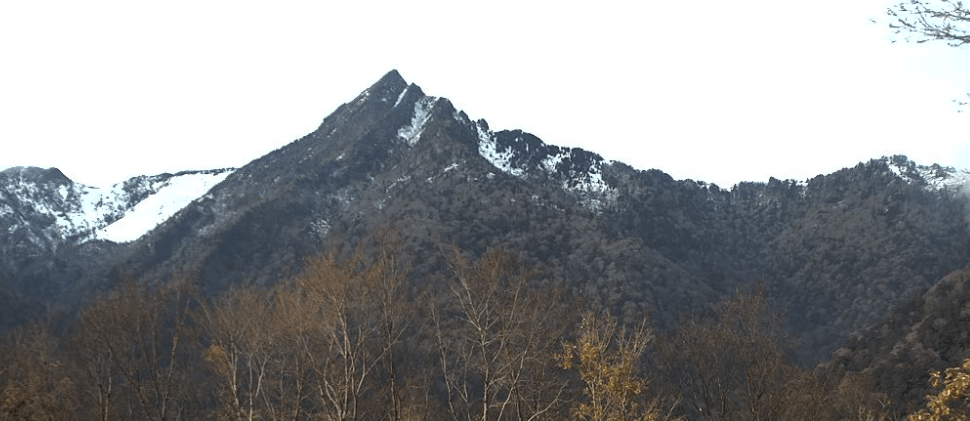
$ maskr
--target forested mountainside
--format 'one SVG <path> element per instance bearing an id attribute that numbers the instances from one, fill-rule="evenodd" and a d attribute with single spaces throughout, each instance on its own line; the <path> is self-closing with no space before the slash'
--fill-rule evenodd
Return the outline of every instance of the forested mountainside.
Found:
<path id="1" fill-rule="evenodd" d="M 875 387 L 888 393 L 891 401 L 902 403 L 899 410 L 910 411 L 932 390 L 927 380 L 927 371 L 959 366 L 968 356 L 970 346 L 970 265 L 949 273 L 916 298 L 898 307 L 882 322 L 863 334 L 850 336 L 845 345 L 834 353 L 831 363 L 833 367 L 854 374 L 862 374 L 870 378 Z"/>
<path id="2" fill-rule="evenodd" d="M 712 303 L 709 316 L 686 315 L 671 329 L 653 329 L 645 312 L 620 322 L 607 310 L 543 278 L 539 270 L 510 253 L 492 249 L 473 259 L 454 247 L 438 251 L 448 269 L 432 282 L 413 282 L 413 257 L 393 230 L 376 234 L 345 253 L 334 248 L 308 260 L 294 279 L 267 287 L 236 285 L 226 291 L 203 293 L 199 284 L 180 279 L 157 286 L 125 280 L 109 293 L 89 299 L 63 328 L 43 319 L 7 332 L 0 346 L 0 419 L 171 419 L 519 420 L 604 419 L 701 420 L 801 419 L 810 420 L 897 420 L 910 413 L 926 419 L 941 413 L 966 414 L 970 357 L 946 371 L 945 382 L 928 395 L 933 400 L 917 413 L 918 399 L 897 401 L 901 385 L 879 388 L 871 370 L 852 371 L 840 366 L 818 369 L 801 367 L 791 359 L 792 343 L 762 286 L 730 294 Z"/>
<path id="3" fill-rule="evenodd" d="M 768 179 L 768 183 L 742 183 L 729 189 L 697 181 L 676 180 L 659 170 L 641 171 L 583 150 L 550 145 L 523 131 L 493 131 L 484 120 L 474 120 L 445 99 L 429 96 L 394 70 L 353 100 L 338 108 L 312 133 L 237 170 L 154 229 L 125 245 L 90 237 L 65 239 L 55 250 L 45 242 L 1 232 L 8 249 L 31 250 L 29 259 L 8 260 L 0 279 L 8 283 L 6 300 L 42 307 L 57 303 L 83 303 L 89 292 L 107 290 L 126 278 L 157 286 L 178 278 L 195 280 L 211 295 L 242 285 L 270 286 L 293 279 L 307 258 L 391 226 L 400 231 L 404 248 L 415 255 L 411 283 L 437 282 L 446 266 L 439 250 L 450 243 L 476 257 L 489 249 L 509 250 L 540 270 L 543 282 L 560 285 L 599 308 L 610 308 L 625 321 L 648 311 L 655 326 L 672 326 L 686 314 L 709 314 L 718 300 L 738 289 L 764 284 L 769 303 L 785 312 L 784 325 L 794 333 L 803 363 L 823 361 L 850 336 L 883 322 L 893 309 L 919 297 L 933 282 L 970 261 L 967 199 L 961 190 L 968 173 L 938 166 L 920 166 L 901 156 L 876 159 L 806 181 Z M 6 227 L 24 211 L 0 213 Z M 53 226 L 49 217 L 29 225 Z M 17 319 L 14 314 L 4 314 L 5 322 Z"/>

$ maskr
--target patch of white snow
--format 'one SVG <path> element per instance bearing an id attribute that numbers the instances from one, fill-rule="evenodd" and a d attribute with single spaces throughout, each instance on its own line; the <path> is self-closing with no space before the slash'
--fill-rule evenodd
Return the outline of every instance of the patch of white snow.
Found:
<path id="1" fill-rule="evenodd" d="M 895 175 L 908 183 L 912 183 L 921 178 L 926 184 L 925 189 L 930 191 L 939 190 L 957 190 L 970 185 L 970 172 L 963 170 L 957 170 L 951 167 L 915 165 L 916 176 L 908 171 L 912 169 L 906 165 L 898 165 L 888 161 L 888 166 Z"/>
<path id="2" fill-rule="evenodd" d="M 927 183 L 927 188 L 934 190 L 957 190 L 962 189 L 966 186 L 970 186 L 970 173 L 965 170 L 957 170 L 950 168 L 919 167 L 920 174 Z"/>
<path id="3" fill-rule="evenodd" d="M 494 166 L 504 172 L 520 178 L 525 174 L 522 169 L 513 167 L 511 163 L 512 156 L 512 149 L 499 152 L 494 136 L 492 132 L 483 128 L 482 125 L 476 123 L 476 127 L 479 135 L 479 154 L 487 160 Z"/>
<path id="4" fill-rule="evenodd" d="M 215 185 L 224 180 L 231 172 L 227 171 L 219 174 L 188 174 L 170 178 L 165 186 L 160 188 L 157 192 L 139 203 L 120 219 L 96 233 L 96 238 L 117 242 L 129 242 L 137 239 L 169 218 L 197 198 L 202 196 Z"/>
<path id="5" fill-rule="evenodd" d="M 398 130 L 398 138 L 405 140 L 408 144 L 413 146 L 419 139 L 425 125 L 436 102 L 436 97 L 425 96 L 415 103 L 413 116 L 409 125 L 403 127 Z"/>
<path id="6" fill-rule="evenodd" d="M 547 172 L 553 172 L 557 171 L 557 166 L 561 163 L 564 158 L 571 155 L 571 151 L 566 151 L 566 152 L 550 156 L 543 160 L 542 163 Z"/>
<path id="7" fill-rule="evenodd" d="M 409 87 L 408 85 L 401 93 L 400 93 L 396 101 L 393 106 L 395 108 L 398 106 L 405 96 L 408 91 Z"/>
<path id="8" fill-rule="evenodd" d="M 904 167 L 890 163 L 889 162 L 889 167 L 892 172 L 897 176 L 904 179 L 908 179 L 904 171 Z"/>

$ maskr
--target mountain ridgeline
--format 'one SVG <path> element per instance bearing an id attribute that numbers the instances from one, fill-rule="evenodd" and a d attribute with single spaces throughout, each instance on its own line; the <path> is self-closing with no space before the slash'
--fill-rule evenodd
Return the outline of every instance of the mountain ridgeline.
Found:
<path id="1" fill-rule="evenodd" d="M 806 364 L 825 360 L 850 337 L 858 338 L 887 320 L 895 309 L 913 305 L 935 282 L 970 262 L 969 206 L 962 189 L 968 173 L 938 166 L 920 166 L 901 156 L 877 159 L 804 181 L 770 179 L 767 183 L 741 183 L 729 189 L 693 180 L 676 180 L 659 170 L 642 171 L 585 150 L 553 146 L 524 131 L 493 131 L 484 120 L 474 120 L 447 100 L 430 96 L 392 71 L 352 101 L 337 108 L 315 131 L 234 171 L 227 171 L 222 181 L 136 241 L 120 244 L 90 235 L 57 231 L 56 215 L 12 206 L 20 191 L 0 190 L 1 282 L 6 282 L 0 301 L 8 311 L 0 315 L 7 326 L 54 302 L 76 304 L 126 278 L 160 284 L 179 277 L 195 278 L 206 292 L 216 293 L 240 284 L 269 286 L 292 279 L 308 257 L 392 226 L 399 231 L 405 250 L 415 255 L 411 283 L 436 282 L 445 266 L 438 251 L 448 243 L 476 256 L 490 249 L 506 249 L 540 270 L 542 278 L 622 317 L 632 318 L 646 310 L 657 326 L 670 326 L 687 314 L 705 314 L 713 303 L 737 290 L 762 284 L 772 305 L 785 313 L 784 324 L 798 339 L 798 355 Z M 70 180 L 51 169 L 36 183 L 69 186 Z M 117 215 L 105 215 L 104 222 L 121 221 L 130 204 Z"/>

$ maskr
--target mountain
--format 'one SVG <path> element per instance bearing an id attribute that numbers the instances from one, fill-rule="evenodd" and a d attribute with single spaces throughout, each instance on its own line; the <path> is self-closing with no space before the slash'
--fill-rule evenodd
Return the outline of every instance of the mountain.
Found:
<path id="1" fill-rule="evenodd" d="M 105 288 L 127 277 L 155 284 L 182 277 L 195 278 L 205 291 L 216 292 L 240 283 L 268 285 L 290 279 L 306 258 L 335 245 L 342 246 L 389 227 L 397 229 L 415 262 L 412 283 L 434 283 L 446 275 L 439 251 L 441 244 L 453 244 L 474 255 L 493 247 L 511 250 L 542 271 L 542 282 L 561 284 L 595 305 L 611 308 L 622 317 L 634 317 L 645 309 L 659 326 L 670 325 L 687 314 L 704 314 L 720 296 L 761 282 L 775 306 L 786 311 L 786 323 L 800 342 L 799 353 L 807 363 L 823 360 L 850 336 L 882 322 L 893 309 L 909 302 L 946 274 L 970 262 L 968 202 L 962 190 L 970 174 L 951 168 L 918 165 L 901 156 L 877 159 L 805 181 L 771 179 L 766 183 L 741 183 L 729 189 L 693 180 L 676 180 L 659 170 L 642 171 L 582 149 L 553 146 L 522 130 L 493 131 L 484 120 L 474 120 L 446 99 L 430 96 L 392 71 L 351 101 L 337 108 L 315 131 L 236 170 L 151 231 L 126 245 L 92 239 L 74 243 L 71 254 L 57 254 L 66 267 L 75 267 L 77 256 L 87 253 L 79 270 L 61 270 L 52 290 L 24 292 L 21 266 L 4 269 L 20 288 L 11 289 L 43 302 Z M 55 225 L 51 218 L 36 220 L 37 227 Z"/>
<path id="2" fill-rule="evenodd" d="M 232 169 L 181 172 L 174 174 L 135 177 L 107 188 L 93 187 L 75 183 L 55 168 L 15 167 L 0 171 L 0 280 L 6 279 L 9 284 L 3 289 L 4 293 L 28 301 L 31 296 L 55 294 L 69 288 L 76 279 L 106 259 L 102 254 L 114 252 L 121 248 L 116 243 L 125 243 L 133 241 L 159 224 L 230 174 Z M 3 306 L 9 309 L 17 306 Z"/>
<path id="3" fill-rule="evenodd" d="M 27 235 L 34 240 L 54 247 L 65 242 L 83 242 L 98 239 L 120 242 L 131 242 L 166 219 L 230 174 L 232 169 L 181 172 L 174 174 L 135 177 L 106 189 L 76 184 L 55 168 L 45 170 L 34 167 L 13 167 L 0 172 L 0 217 L 4 217 L 8 233 L 23 229 L 35 231 Z"/>
<path id="4" fill-rule="evenodd" d="M 970 265 L 949 273 L 916 298 L 894 309 L 886 319 L 866 332 L 850 337 L 844 346 L 837 350 L 828 364 L 850 373 L 863 373 L 870 376 L 878 389 L 886 392 L 893 402 L 910 404 L 899 406 L 901 411 L 909 412 L 915 409 L 911 404 L 921 402 L 930 391 L 928 380 L 928 371 L 958 366 L 966 359 L 970 350 L 970 291 Z"/>

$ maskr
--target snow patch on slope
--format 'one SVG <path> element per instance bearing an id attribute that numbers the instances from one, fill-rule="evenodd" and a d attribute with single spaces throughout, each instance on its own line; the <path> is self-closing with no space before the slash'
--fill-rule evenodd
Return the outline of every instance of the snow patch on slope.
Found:
<path id="1" fill-rule="evenodd" d="M 589 168 L 584 168 L 581 172 L 569 171 L 567 179 L 563 181 L 563 188 L 567 190 L 598 193 L 606 193 L 613 190 L 602 178 L 602 174 L 603 160 L 594 160 Z M 560 166 L 563 161 L 572 159 L 573 150 L 569 149 L 564 149 L 558 154 L 549 156 L 541 162 L 545 170 L 550 173 L 560 172 Z"/>
<path id="2" fill-rule="evenodd" d="M 918 165 L 911 161 L 906 160 L 905 157 L 894 157 L 886 160 L 889 168 L 892 173 L 901 179 L 909 183 L 916 183 L 925 182 L 924 188 L 931 191 L 944 190 L 958 191 L 970 186 L 970 173 L 966 170 L 958 170 L 952 167 L 946 167 L 935 164 L 930 166 Z"/>
<path id="3" fill-rule="evenodd" d="M 399 139 L 405 140 L 408 144 L 413 146 L 419 139 L 423 131 L 424 126 L 429 118 L 437 99 L 436 97 L 424 96 L 415 103 L 413 115 L 410 124 L 399 129 L 397 135 Z"/>
<path id="4" fill-rule="evenodd" d="M 229 175 L 232 170 L 219 170 L 194 173 L 190 172 L 173 175 L 166 174 L 157 176 L 139 177 L 105 188 L 87 186 L 67 180 L 65 184 L 53 185 L 27 180 L 23 176 L 12 178 L 10 184 L 2 187 L 17 200 L 19 211 L 8 203 L 0 203 L 0 217 L 17 217 L 16 213 L 24 213 L 18 217 L 21 221 L 10 226 L 12 230 L 28 218 L 49 217 L 53 224 L 43 228 L 44 236 L 55 243 L 72 238 L 82 242 L 98 239 L 120 242 L 131 241 L 150 230 Z"/>
<path id="5" fill-rule="evenodd" d="M 935 170 L 922 174 L 924 179 L 930 188 L 938 190 L 949 189 L 961 189 L 970 186 L 970 172 L 963 170 L 956 170 L 952 168 L 945 168 L 943 171 Z"/>
<path id="6" fill-rule="evenodd" d="M 64 198 L 75 197 L 77 206 L 66 212 L 58 215 L 57 224 L 64 233 L 69 235 L 80 235 L 87 238 L 91 238 L 96 230 L 112 222 L 112 218 L 124 213 L 125 204 L 129 195 L 121 188 L 123 184 L 119 183 L 108 189 L 104 189 L 77 184 L 73 184 L 67 192 L 65 187 L 61 187 Z"/>
<path id="7" fill-rule="evenodd" d="M 489 130 L 480 122 L 476 122 L 475 125 L 479 139 L 479 154 L 487 160 L 493 165 L 504 172 L 520 178 L 524 176 L 524 171 L 520 168 L 513 167 L 511 163 L 513 152 L 511 148 L 500 152 L 493 132 Z"/>
<path id="8" fill-rule="evenodd" d="M 50 180 L 38 179 L 30 174 L 41 170 L 18 167 L 5 171 L 7 184 L 1 187 L 9 193 L 3 197 L 11 202 L 3 205 L 4 210 L 0 216 L 20 214 L 18 218 L 22 220 L 44 217 L 50 217 L 53 223 L 49 226 L 43 227 L 45 236 L 53 240 L 74 237 L 89 237 L 99 225 L 103 226 L 110 222 L 111 216 L 123 213 L 122 192 L 106 195 L 98 189 L 71 182 L 67 179 L 59 180 Z"/>
<path id="9" fill-rule="evenodd" d="M 574 162 L 573 154 L 576 149 L 561 149 L 560 153 L 549 156 L 542 160 L 542 168 L 551 175 L 562 174 L 566 176 L 562 178 L 561 185 L 562 189 L 572 193 L 588 208 L 594 211 L 601 211 L 616 200 L 618 196 L 617 190 L 609 185 L 603 178 L 603 170 L 604 160 L 594 158 L 588 168 L 563 168 L 564 162 Z M 607 165 L 613 164 L 610 160 Z"/>
<path id="10" fill-rule="evenodd" d="M 127 242 L 134 241 L 172 216 L 194 200 L 202 196 L 215 185 L 224 180 L 232 171 L 226 171 L 218 174 L 204 173 L 187 174 L 170 178 L 157 187 L 157 192 L 137 204 L 120 219 L 96 232 L 96 238 L 117 242 Z"/>
<path id="11" fill-rule="evenodd" d="M 544 171 L 552 180 L 559 180 L 562 189 L 569 192 L 588 208 L 594 211 L 600 211 L 616 199 L 618 192 L 603 179 L 603 167 L 613 163 L 579 149 L 550 147 L 542 147 L 542 150 L 554 150 L 558 152 L 545 156 L 533 170 Z M 521 137 L 513 139 L 514 147 L 501 147 L 494 132 L 490 131 L 486 123 L 477 120 L 474 125 L 478 135 L 479 154 L 494 166 L 503 172 L 522 179 L 528 176 L 529 167 L 517 166 L 512 162 L 524 162 L 522 158 L 516 159 L 517 148 L 525 154 L 542 153 L 537 151 L 529 151 L 530 144 Z"/>

